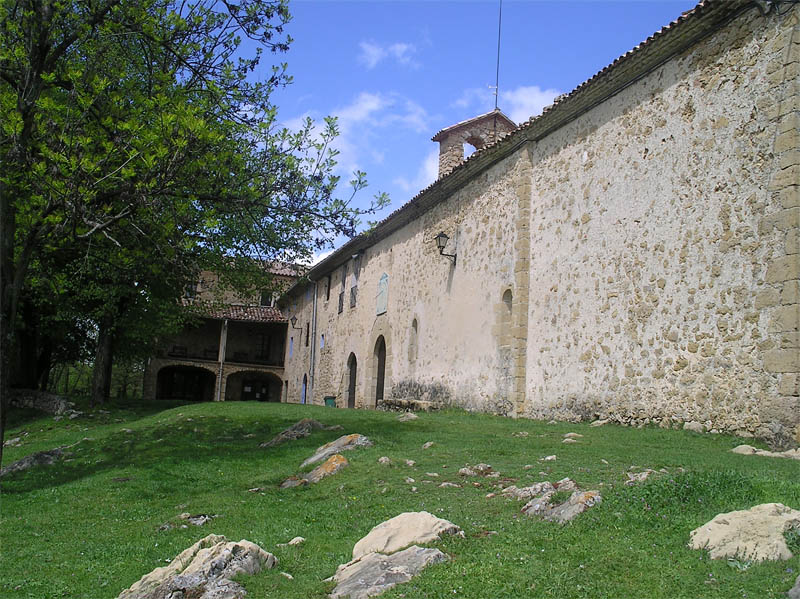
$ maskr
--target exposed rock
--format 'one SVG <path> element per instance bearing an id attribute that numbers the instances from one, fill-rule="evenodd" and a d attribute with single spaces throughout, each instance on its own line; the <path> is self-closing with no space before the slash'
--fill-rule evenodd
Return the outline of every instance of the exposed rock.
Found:
<path id="1" fill-rule="evenodd" d="M 732 449 L 731 451 L 738 454 L 747 455 L 757 455 L 765 457 L 776 457 L 800 460 L 800 448 L 787 450 L 780 452 L 776 452 L 758 449 L 749 445 L 743 444 L 745 445 L 740 445 Z"/>
<path id="2" fill-rule="evenodd" d="M 329 457 L 342 451 L 354 449 L 358 447 L 369 447 L 374 444 L 365 436 L 358 434 L 343 435 L 337 439 L 318 448 L 313 456 L 304 461 L 301 465 L 302 468 L 329 458 Z"/>
<path id="3" fill-rule="evenodd" d="M 383 465 L 389 465 L 391 464 L 391 460 L 388 456 L 383 456 L 378 459 L 378 463 L 379 463 Z"/>
<path id="4" fill-rule="evenodd" d="M 339 567 L 333 578 L 338 584 L 330 595 L 331 599 L 338 599 L 348 597 L 352 599 L 365 599 L 382 593 L 398 584 L 405 583 L 429 565 L 446 561 L 448 557 L 437 549 L 421 547 L 414 545 L 402 551 L 389 555 L 372 552 Z"/>
<path id="5" fill-rule="evenodd" d="M 566 477 L 552 484 L 558 491 L 574 491 L 578 490 L 577 484 L 571 479 Z"/>
<path id="6" fill-rule="evenodd" d="M 289 580 L 294 580 L 294 577 L 290 574 L 286 572 L 280 572 L 280 574 Z"/>
<path id="7" fill-rule="evenodd" d="M 626 473 L 628 480 L 624 484 L 628 486 L 634 485 L 640 482 L 644 482 L 651 475 L 657 472 L 649 468 L 637 473 L 631 472 Z"/>
<path id="8" fill-rule="evenodd" d="M 607 419 L 600 419 L 592 422 L 591 422 L 589 426 L 593 427 L 597 427 L 602 426 L 608 423 L 610 421 Z"/>
<path id="9" fill-rule="evenodd" d="M 705 426 L 699 422 L 693 421 L 688 421 L 690 422 L 685 422 L 683 426 L 683 430 L 691 431 L 692 432 L 701 433 L 705 432 Z"/>
<path id="10" fill-rule="evenodd" d="M 513 485 L 502 490 L 502 495 L 508 498 L 513 498 L 519 500 L 530 500 L 531 498 L 538 497 L 545 495 L 551 495 L 556 489 L 554 485 L 547 481 L 543 481 L 527 487 L 519 488 Z"/>
<path id="11" fill-rule="evenodd" d="M 550 505 L 549 500 L 543 501 L 541 499 L 535 499 L 522 507 L 522 511 L 528 515 L 541 517 L 547 520 L 563 524 L 573 519 L 591 507 L 601 502 L 602 498 L 598 491 L 594 490 L 590 491 L 574 491 L 568 500 L 557 505 Z"/>
<path id="12" fill-rule="evenodd" d="M 376 526 L 364 537 L 356 543 L 353 549 L 353 560 L 372 552 L 391 553 L 413 544 L 423 544 L 436 540 L 443 534 L 455 534 L 463 537 L 463 533 L 459 527 L 448 521 L 434 516 L 428 512 L 408 512 L 402 513 Z"/>
<path id="13" fill-rule="evenodd" d="M 242 586 L 230 580 L 234 577 L 244 574 L 253 575 L 265 568 L 272 568 L 277 562 L 275 557 L 249 541 L 229 542 L 223 535 L 208 535 L 175 557 L 168 566 L 157 568 L 118 595 L 118 599 L 177 599 L 181 598 L 204 599 L 240 599 L 247 593 Z"/>
<path id="14" fill-rule="evenodd" d="M 578 443 L 578 441 L 576 439 L 572 438 L 566 438 L 562 440 L 562 443 L 569 444 L 571 444 Z"/>
<path id="15" fill-rule="evenodd" d="M 710 558 L 714 559 L 732 557 L 754 561 L 791 559 L 792 554 L 786 543 L 783 533 L 792 528 L 800 528 L 800 511 L 794 510 L 780 503 L 759 504 L 750 509 L 719 514 L 706 524 L 690 532 L 689 547 L 695 549 L 708 549 Z"/>
<path id="16" fill-rule="evenodd" d="M 411 467 L 415 466 L 416 462 L 413 460 L 407 460 L 409 459 L 405 460 L 405 464 L 409 467 Z"/>
<path id="17" fill-rule="evenodd" d="M 573 432 L 569 432 L 563 435 L 564 440 L 565 439 L 578 439 L 584 437 L 582 436 L 584 435 Z"/>
<path id="18" fill-rule="evenodd" d="M 406 477 L 404 481 L 408 484 L 412 484 L 416 482 L 414 478 L 410 477 Z"/>
<path id="19" fill-rule="evenodd" d="M 789 599 L 800 599 L 800 575 L 798 577 L 793 588 L 788 591 L 787 595 Z"/>
<path id="20" fill-rule="evenodd" d="M 191 524 L 197 526 L 202 526 L 208 522 L 212 519 L 218 517 L 218 515 L 213 515 L 200 514 L 191 516 L 186 520 Z"/>
<path id="21" fill-rule="evenodd" d="M 455 483 L 447 482 L 443 482 L 439 485 L 439 488 L 461 488 L 461 485 Z"/>
<path id="22" fill-rule="evenodd" d="M 526 431 L 520 431 L 512 433 L 512 436 L 520 438 L 524 438 L 529 436 L 529 433 Z"/>
<path id="23" fill-rule="evenodd" d="M 12 473 L 26 470 L 39 465 L 51 465 L 67 455 L 65 449 L 69 446 L 62 446 L 53 449 L 34 453 L 23 458 L 1 469 L 0 470 L 0 478 Z"/>
<path id="24" fill-rule="evenodd" d="M 299 421 L 290 427 L 281 432 L 269 441 L 260 444 L 259 447 L 264 448 L 273 447 L 281 444 L 287 441 L 294 440 L 301 438 L 308 437 L 314 429 L 331 430 L 343 430 L 340 425 L 326 426 L 315 420 L 310 418 L 306 418 Z"/>
<path id="25" fill-rule="evenodd" d="M 484 463 L 480 463 L 473 466 L 469 466 L 462 468 L 457 473 L 462 476 L 476 476 L 480 475 L 484 476 L 488 476 L 494 472 L 492 466 Z"/>
<path id="26" fill-rule="evenodd" d="M 3 443 L 3 447 L 16 447 L 21 445 L 22 441 L 21 437 L 16 437 L 9 439 Z"/>
<path id="27" fill-rule="evenodd" d="M 418 417 L 415 413 L 411 412 L 407 412 L 397 417 L 399 418 L 396 419 L 400 422 L 406 422 L 413 421 L 418 419 Z"/>
<path id="28" fill-rule="evenodd" d="M 544 462 L 550 461 L 554 461 L 557 459 L 556 455 L 550 455 L 540 459 L 539 461 L 546 461 Z"/>
<path id="29" fill-rule="evenodd" d="M 300 536 L 296 536 L 288 542 L 288 545 L 293 546 L 299 545 L 305 542 L 305 538 L 304 538 Z"/>
<path id="30" fill-rule="evenodd" d="M 424 443 L 422 447 L 422 449 L 427 449 L 433 446 L 435 442 L 429 441 L 425 443 Z"/>
<path id="31" fill-rule="evenodd" d="M 316 483 L 328 476 L 335 474 L 345 467 L 349 465 L 347 459 L 337 453 L 329 457 L 324 463 L 308 473 L 303 474 L 299 476 L 292 476 L 283 481 L 280 485 L 280 488 L 291 488 Z"/>

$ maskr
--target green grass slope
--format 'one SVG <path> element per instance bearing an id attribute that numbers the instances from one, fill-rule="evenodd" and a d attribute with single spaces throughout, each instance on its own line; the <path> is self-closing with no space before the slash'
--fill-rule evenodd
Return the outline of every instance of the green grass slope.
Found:
<path id="1" fill-rule="evenodd" d="M 689 532 L 719 513 L 777 501 L 800 510 L 800 461 L 731 454 L 740 439 L 652 428 L 642 429 L 518 420 L 452 411 L 420 415 L 418 420 L 400 424 L 396 414 L 280 404 L 237 403 L 161 404 L 132 403 L 65 421 L 29 412 L 13 412 L 7 439 L 22 436 L 22 446 L 5 448 L 5 465 L 33 452 L 73 444 L 69 460 L 4 477 L 0 497 L 0 596 L 7 598 L 110 598 L 208 533 L 256 542 L 279 559 L 278 568 L 241 581 L 253 598 L 323 598 L 333 586 L 323 581 L 351 557 L 352 545 L 377 524 L 404 511 L 426 510 L 462 526 L 467 538 L 447 538 L 436 545 L 452 558 L 382 596 L 387 598 L 487 597 L 630 598 L 780 598 L 792 585 L 800 570 L 800 541 L 793 539 L 796 556 L 787 562 L 754 564 L 743 561 L 708 560 L 707 553 L 688 549 Z M 497 484 L 522 486 L 570 476 L 583 489 L 600 489 L 604 501 L 564 527 L 520 514 L 523 503 L 499 497 L 487 498 Z M 281 490 L 277 488 L 317 447 L 348 432 L 367 435 L 375 446 L 344 453 L 351 466 L 311 487 Z M 344 431 L 314 431 L 310 437 L 265 450 L 257 446 L 304 416 L 343 426 Z M 481 462 L 490 463 L 503 479 L 460 478 L 458 468 Z M 665 468 L 669 472 L 632 487 L 623 485 L 629 469 Z M 181 528 L 181 512 L 218 515 L 204 526 Z M 585 435 L 577 444 L 562 444 L 562 435 L 570 431 Z M 307 539 L 303 545 L 277 547 L 298 535 Z M 462 488 L 439 488 L 444 480 L 460 484 Z M 377 463 L 381 455 L 392 458 L 391 466 Z M 555 453 L 556 461 L 539 461 Z"/>

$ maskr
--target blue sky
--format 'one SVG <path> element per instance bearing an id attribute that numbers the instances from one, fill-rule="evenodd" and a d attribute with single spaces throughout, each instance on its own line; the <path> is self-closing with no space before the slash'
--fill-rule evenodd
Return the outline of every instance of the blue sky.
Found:
<path id="1" fill-rule="evenodd" d="M 293 18 L 287 29 L 294 41 L 288 53 L 277 58 L 287 62 L 294 84 L 274 95 L 282 123 L 293 128 L 307 115 L 318 121 L 328 114 L 338 116 L 341 134 L 337 141 L 339 172 L 345 182 L 355 168 L 366 171 L 370 186 L 355 199 L 358 204 L 367 204 L 374 193 L 385 190 L 391 197 L 391 206 L 372 219 L 386 217 L 436 179 L 438 144 L 429 140 L 440 129 L 493 109 L 497 49 L 498 1 L 377 1 L 369 2 L 296 0 L 289 5 Z M 558 94 L 568 92 L 697 3 L 690 0 L 648 1 L 543 1 L 503 0 L 499 107 L 518 124 L 537 114 Z M 260 75 L 268 76 L 271 56 L 267 55 Z"/>

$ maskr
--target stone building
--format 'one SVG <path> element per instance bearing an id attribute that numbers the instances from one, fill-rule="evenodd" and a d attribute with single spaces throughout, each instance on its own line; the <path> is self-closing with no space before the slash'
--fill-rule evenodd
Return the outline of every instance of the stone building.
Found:
<path id="1" fill-rule="evenodd" d="M 279 402 L 282 396 L 287 318 L 275 305 L 279 292 L 268 291 L 249 297 L 241 297 L 229 291 L 220 292 L 218 274 L 204 271 L 197 284 L 188 290 L 184 302 L 199 309 L 202 316 L 196 326 L 187 327 L 177 335 L 163 340 L 153 357 L 146 364 L 143 387 L 145 399 L 186 399 L 199 401 L 248 400 Z M 274 287 L 285 289 L 297 280 L 296 268 L 271 266 Z"/>
<path id="2" fill-rule="evenodd" d="M 485 135 L 494 112 L 440 131 L 440 178 L 369 232 L 356 237 L 311 270 L 279 302 L 296 324 L 288 329 L 284 384 L 287 399 L 321 404 L 326 397 L 338 406 L 372 408 L 383 404 L 433 403 L 535 418 L 606 419 L 631 424 L 701 427 L 785 443 L 798 435 L 800 351 L 800 143 L 800 5 L 792 3 L 705 0 L 527 122 Z M 464 141 L 481 145 L 466 161 L 452 164 Z"/>

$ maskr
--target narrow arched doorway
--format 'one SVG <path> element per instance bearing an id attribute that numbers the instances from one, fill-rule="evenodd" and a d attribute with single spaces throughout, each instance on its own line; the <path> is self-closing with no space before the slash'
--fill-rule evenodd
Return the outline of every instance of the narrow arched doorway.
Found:
<path id="1" fill-rule="evenodd" d="M 377 339 L 374 351 L 374 358 L 376 366 L 375 377 L 375 406 L 377 407 L 384 398 L 385 377 L 386 357 L 386 345 L 384 337 L 381 335 Z"/>
<path id="2" fill-rule="evenodd" d="M 304 374 L 301 391 L 301 404 L 305 404 L 306 402 L 307 388 L 308 379 L 306 374 Z"/>
<path id="3" fill-rule="evenodd" d="M 352 352 L 348 359 L 348 380 L 347 403 L 347 408 L 354 408 L 355 406 L 356 383 L 357 379 L 357 361 L 355 356 Z"/>

